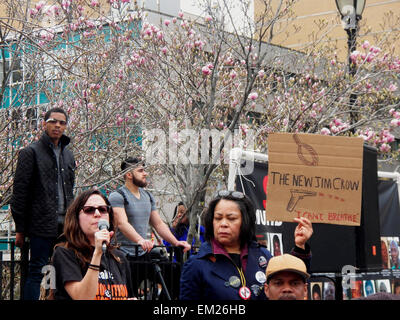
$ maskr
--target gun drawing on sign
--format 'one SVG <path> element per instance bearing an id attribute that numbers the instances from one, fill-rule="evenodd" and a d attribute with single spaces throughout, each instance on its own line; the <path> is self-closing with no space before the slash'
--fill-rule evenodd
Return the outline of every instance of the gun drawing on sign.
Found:
<path id="1" fill-rule="evenodd" d="M 312 191 L 308 191 L 292 189 L 291 192 L 291 197 L 288 203 L 287 207 L 287 211 L 292 212 L 296 206 L 299 200 L 304 199 L 304 197 L 311 196 L 316 196 L 317 194 L 317 193 Z"/>

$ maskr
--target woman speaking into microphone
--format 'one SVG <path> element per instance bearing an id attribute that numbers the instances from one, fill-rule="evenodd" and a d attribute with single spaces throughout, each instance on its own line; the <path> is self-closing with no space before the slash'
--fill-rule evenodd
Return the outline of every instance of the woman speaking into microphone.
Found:
<path id="1" fill-rule="evenodd" d="M 77 196 L 67 210 L 64 227 L 64 234 L 66 241 L 57 245 L 52 258 L 56 273 L 56 288 L 53 297 L 58 300 L 64 299 L 83 300 L 123 300 L 133 296 L 131 286 L 129 263 L 121 252 L 111 245 L 110 241 L 114 234 L 114 217 L 112 208 L 106 197 L 99 190 L 93 189 L 82 192 Z"/>

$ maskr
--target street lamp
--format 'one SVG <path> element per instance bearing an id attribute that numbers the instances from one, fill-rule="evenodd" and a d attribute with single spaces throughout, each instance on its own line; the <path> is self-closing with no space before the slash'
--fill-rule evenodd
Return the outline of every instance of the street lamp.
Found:
<path id="1" fill-rule="evenodd" d="M 343 25 L 344 23 L 344 29 L 356 29 L 358 21 L 361 20 L 361 16 L 365 6 L 365 0 L 336 0 L 336 5 L 340 14 L 341 14 Z"/>
<path id="2" fill-rule="evenodd" d="M 365 0 L 336 0 L 336 5 L 341 16 L 342 23 L 343 27 L 346 31 L 348 36 L 348 70 L 350 75 L 354 76 L 356 72 L 356 65 L 352 62 L 351 57 L 351 53 L 356 50 L 356 40 L 358 29 L 358 23 L 360 19 L 361 21 L 363 11 L 365 6 Z M 350 96 L 350 109 L 352 110 L 357 97 L 353 92 Z M 357 117 L 355 113 L 351 111 L 350 115 L 351 119 L 351 124 L 353 124 L 357 121 Z M 354 129 L 352 131 L 354 134 Z"/>

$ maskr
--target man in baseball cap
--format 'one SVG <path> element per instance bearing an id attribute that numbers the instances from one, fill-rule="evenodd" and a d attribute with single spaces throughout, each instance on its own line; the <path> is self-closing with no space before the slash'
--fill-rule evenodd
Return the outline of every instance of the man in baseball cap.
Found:
<path id="1" fill-rule="evenodd" d="M 304 300 L 307 295 L 307 280 L 310 276 L 307 272 L 306 266 L 302 260 L 290 254 L 284 254 L 282 255 L 273 257 L 269 261 L 266 271 L 266 277 L 267 279 L 264 288 L 265 293 L 269 300 Z"/>

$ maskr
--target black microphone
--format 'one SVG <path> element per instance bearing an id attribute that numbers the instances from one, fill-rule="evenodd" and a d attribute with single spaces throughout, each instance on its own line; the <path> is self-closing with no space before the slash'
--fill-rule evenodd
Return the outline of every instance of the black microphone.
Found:
<path id="1" fill-rule="evenodd" d="M 99 230 L 103 230 L 104 229 L 108 230 L 110 226 L 109 227 L 109 223 L 108 221 L 104 219 L 100 219 L 98 222 L 98 226 Z M 106 241 L 103 241 L 102 248 L 103 253 L 107 252 L 106 251 L 107 245 L 106 246 Z"/>

